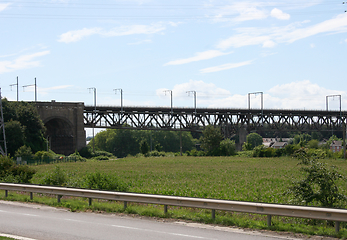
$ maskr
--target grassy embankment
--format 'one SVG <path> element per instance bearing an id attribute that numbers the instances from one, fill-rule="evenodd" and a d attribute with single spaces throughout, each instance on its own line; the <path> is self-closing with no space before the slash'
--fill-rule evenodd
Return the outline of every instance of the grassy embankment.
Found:
<path id="1" fill-rule="evenodd" d="M 127 158 L 116 160 L 96 162 L 92 161 L 72 163 L 64 163 L 35 166 L 37 172 L 31 182 L 40 184 L 46 173 L 51 172 L 57 165 L 70 176 L 70 182 L 79 181 L 87 173 L 96 171 L 115 174 L 129 186 L 129 192 L 208 198 L 285 204 L 293 204 L 290 197 L 285 194 L 293 179 L 300 179 L 302 174 L 297 165 L 298 161 L 292 158 L 252 158 L 230 157 L 180 157 L 166 158 Z M 268 229 L 266 222 L 266 216 L 254 214 L 236 213 L 216 211 L 216 220 L 211 220 L 211 210 L 170 207 L 167 215 L 163 214 L 163 206 L 138 204 L 129 204 L 125 212 L 148 216 L 167 217 L 198 221 L 199 222 L 213 223 L 250 228 L 263 229 Z M 273 217 L 273 225 L 270 229 L 280 231 L 302 232 L 303 233 L 335 236 L 334 228 L 325 221 L 321 221 L 280 217 Z M 73 211 L 81 211 L 85 210 L 115 212 L 124 212 L 123 203 L 93 200 L 93 205 L 89 207 L 87 199 L 78 199 L 67 197 L 63 198 L 61 203 L 57 205 L 55 197 L 50 197 L 35 193 L 33 201 L 56 206 L 68 207 Z M 347 163 L 341 160 L 326 160 L 329 165 L 335 165 L 341 174 L 347 176 Z M 25 201 L 30 201 L 28 194 L 19 194 L 10 192 L 9 199 Z M 340 181 L 339 185 L 342 193 L 347 195 L 347 183 Z M 346 225 L 342 224 L 343 229 L 339 233 L 338 237 L 347 237 Z"/>

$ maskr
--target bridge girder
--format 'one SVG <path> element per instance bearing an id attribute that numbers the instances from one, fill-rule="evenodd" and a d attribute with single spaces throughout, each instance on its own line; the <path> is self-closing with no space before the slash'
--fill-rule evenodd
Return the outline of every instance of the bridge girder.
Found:
<path id="1" fill-rule="evenodd" d="M 201 131 L 205 126 L 210 125 L 219 126 L 228 135 L 236 133 L 240 128 L 244 128 L 248 131 L 260 130 L 261 131 L 322 131 L 327 130 L 342 131 L 343 126 L 346 122 L 347 112 L 333 111 L 284 110 L 261 109 L 216 109 L 208 108 L 204 109 L 184 108 L 173 108 L 157 107 L 123 107 L 123 112 L 120 107 L 111 107 L 99 106 L 95 108 L 91 106 L 85 106 L 84 111 L 84 127 L 125 129 L 158 130 L 158 129 L 176 131 L 180 130 L 187 131 Z"/>

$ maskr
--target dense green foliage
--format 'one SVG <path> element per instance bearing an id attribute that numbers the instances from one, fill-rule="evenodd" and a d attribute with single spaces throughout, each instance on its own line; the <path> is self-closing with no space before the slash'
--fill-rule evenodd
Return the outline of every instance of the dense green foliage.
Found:
<path id="1" fill-rule="evenodd" d="M 135 155 L 140 153 L 140 141 L 147 141 L 149 146 L 149 150 L 154 150 L 154 147 L 159 148 L 163 151 L 168 152 L 180 152 L 180 134 L 182 134 L 182 141 L 183 151 L 191 150 L 194 147 L 195 143 L 190 133 L 188 132 L 160 131 L 143 131 L 124 129 L 108 129 L 99 133 L 95 137 L 95 146 L 96 150 L 101 150 L 109 152 L 113 154 L 118 157 L 125 157 L 129 155 Z M 81 155 L 84 156 L 88 154 L 85 149 Z M 93 143 L 91 141 L 90 145 Z"/>
<path id="2" fill-rule="evenodd" d="M 33 104 L 24 102 L 11 102 L 6 100 L 8 99 L 3 99 L 2 103 L 3 105 L 3 111 L 7 144 L 8 152 L 12 157 L 20 146 L 26 145 L 31 148 L 33 152 L 36 152 L 45 149 L 46 145 L 46 141 L 44 138 L 44 134 L 45 128 L 42 121 L 39 116 L 37 110 Z"/>
<path id="3" fill-rule="evenodd" d="M 262 145 L 263 141 L 263 140 L 262 136 L 257 133 L 249 133 L 246 138 L 246 142 L 243 147 L 244 147 L 245 150 L 252 150 L 256 147 Z"/>
<path id="4" fill-rule="evenodd" d="M 212 125 L 207 125 L 203 131 L 203 135 L 200 139 L 201 143 L 201 147 L 206 151 L 208 155 L 218 155 L 218 150 L 221 142 L 223 138 L 220 128 Z"/>
<path id="5" fill-rule="evenodd" d="M 347 199 L 346 196 L 340 193 L 337 183 L 338 180 L 347 180 L 344 176 L 337 172 L 335 168 L 331 167 L 329 168 L 326 163 L 321 162 L 314 158 L 309 155 L 306 149 L 301 149 L 296 152 L 296 156 L 301 160 L 299 164 L 304 166 L 300 169 L 304 174 L 305 178 L 298 181 L 294 181 L 292 186 L 289 189 L 289 193 L 293 194 L 297 201 L 297 202 L 306 204 L 314 203 L 319 205 L 323 207 L 340 207 L 344 204 Z"/>
<path id="6" fill-rule="evenodd" d="M 29 183 L 36 171 L 36 170 L 25 165 L 17 165 L 11 158 L 3 156 L 0 156 L 0 181 L 4 182 L 21 183 Z"/>
<path id="7" fill-rule="evenodd" d="M 224 139 L 223 141 L 223 136 L 219 127 L 211 126 L 213 125 L 210 125 L 206 126 L 202 133 L 203 134 L 200 138 L 201 146 L 204 151 L 205 152 L 195 151 L 197 150 L 192 150 L 186 153 L 190 156 L 205 156 L 203 155 L 210 156 L 231 156 L 236 154 L 236 150 L 235 141 L 233 141 L 229 139 Z"/>

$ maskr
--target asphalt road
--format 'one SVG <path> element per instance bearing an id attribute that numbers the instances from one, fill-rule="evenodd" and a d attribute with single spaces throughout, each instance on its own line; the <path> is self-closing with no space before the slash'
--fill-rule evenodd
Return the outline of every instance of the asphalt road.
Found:
<path id="1" fill-rule="evenodd" d="M 291 239 L 287 237 L 267 236 L 257 232 L 246 231 L 230 228 L 213 226 L 209 225 L 178 222 L 165 222 L 147 218 L 143 219 L 134 217 L 109 214 L 81 213 L 75 213 L 60 209 L 39 205 L 0 201 L 0 233 L 10 234 L 20 236 L 41 240 L 68 240 L 77 239 L 92 240 L 99 239 L 106 240 L 110 239 L 114 240 L 121 239 L 140 239 L 144 240 L 151 239 L 165 239 L 170 240 L 185 239 L 190 240 L 199 239 L 203 240 L 208 239 L 230 240 L 234 239 L 243 240 L 262 240 Z"/>

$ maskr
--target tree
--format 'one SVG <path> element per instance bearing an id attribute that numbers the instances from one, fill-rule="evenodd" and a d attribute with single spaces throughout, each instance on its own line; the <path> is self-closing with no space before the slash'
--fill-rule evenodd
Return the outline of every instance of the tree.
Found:
<path id="1" fill-rule="evenodd" d="M 17 149 L 24 145 L 25 136 L 24 133 L 24 128 L 19 121 L 11 120 L 5 123 L 5 131 L 7 138 L 7 148 L 8 154 L 13 157 Z"/>
<path id="2" fill-rule="evenodd" d="M 5 99 L 4 98 L 3 102 L 3 109 L 5 125 L 9 129 L 8 131 L 14 133 L 14 135 L 7 133 L 7 128 L 6 131 L 6 137 L 8 144 L 8 148 L 11 149 L 10 153 L 13 154 L 18 148 L 19 144 L 17 141 L 21 142 L 23 139 L 23 142 L 20 146 L 24 145 L 28 146 L 35 152 L 45 149 L 46 145 L 46 141 L 44 137 L 45 128 L 43 123 L 39 115 L 37 110 L 33 104 L 24 102 L 10 102 Z M 23 133 L 23 138 L 21 136 L 21 130 Z"/>
<path id="3" fill-rule="evenodd" d="M 251 133 L 247 135 L 246 142 L 246 147 L 245 145 L 246 150 L 252 150 L 257 146 L 262 145 L 263 141 L 262 136 L 257 133 Z"/>
<path id="4" fill-rule="evenodd" d="M 220 142 L 221 142 L 223 138 L 220 128 L 216 127 L 213 126 L 213 125 L 210 125 L 206 126 L 202 133 L 204 135 L 200 138 L 201 142 L 201 147 L 210 155 L 219 155 L 218 151 L 220 146 Z"/>
<path id="5" fill-rule="evenodd" d="M 233 141 L 229 139 L 225 139 L 220 142 L 220 155 L 225 156 L 231 156 L 236 154 L 236 148 L 235 141 Z"/>
<path id="6" fill-rule="evenodd" d="M 346 196 L 340 193 L 336 182 L 341 179 L 342 180 L 347 179 L 333 168 L 334 167 L 328 168 L 326 164 L 318 161 L 309 156 L 304 148 L 302 148 L 296 152 L 296 157 L 301 160 L 299 164 L 304 166 L 300 169 L 304 173 L 305 177 L 304 179 L 298 181 L 294 181 L 292 185 L 289 189 L 289 193 L 293 195 L 298 202 L 304 202 L 306 205 L 310 203 L 317 203 L 323 207 L 336 207 L 341 202 L 346 200 Z"/>
<path id="7" fill-rule="evenodd" d="M 140 143 L 140 149 L 141 153 L 145 155 L 146 154 L 149 152 L 149 146 L 147 141 L 143 139 Z"/>

